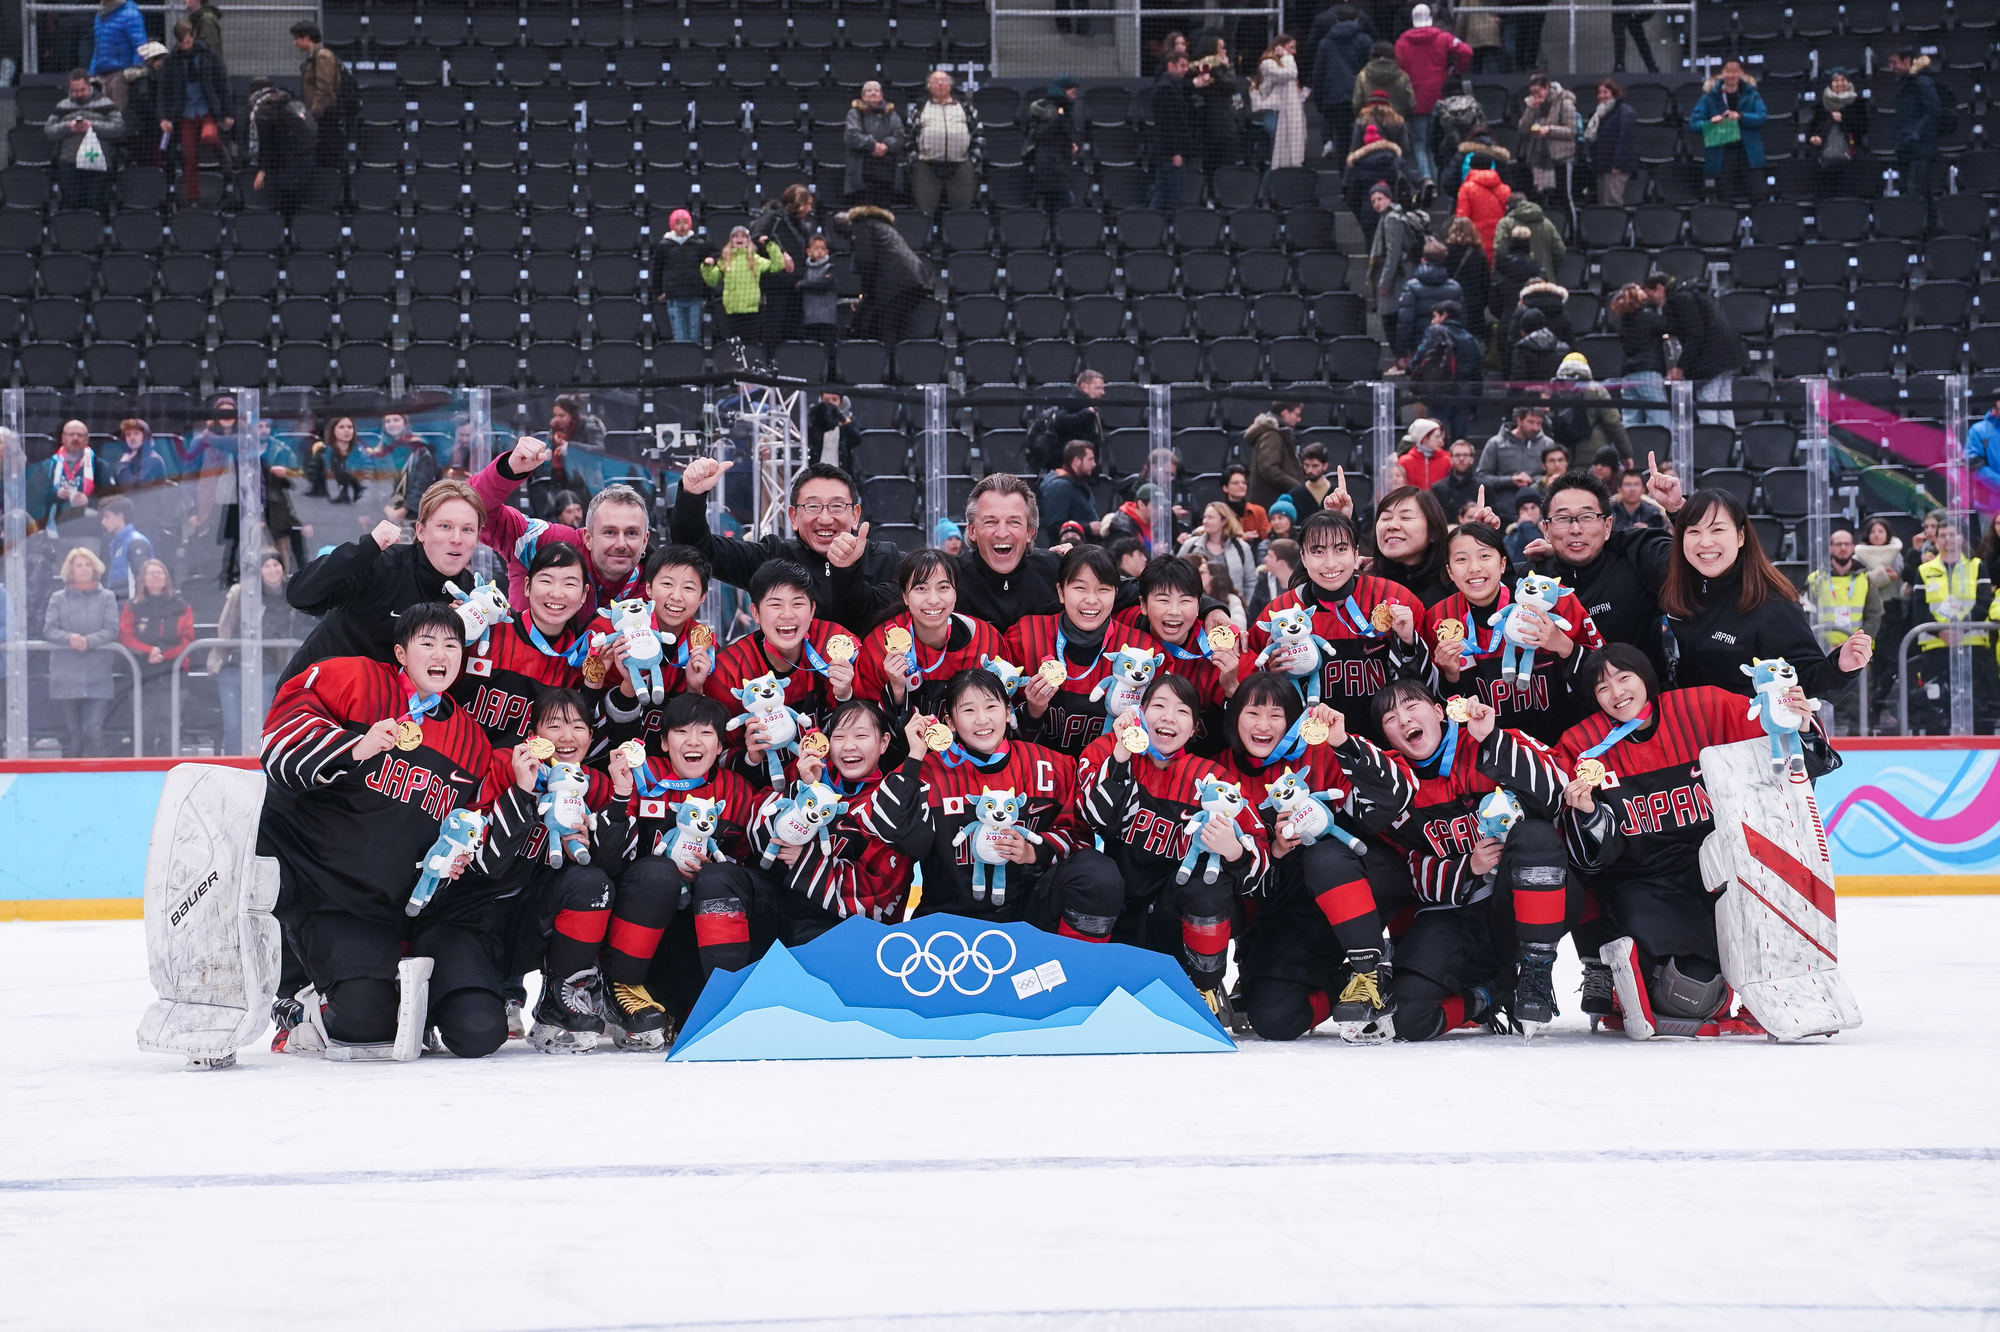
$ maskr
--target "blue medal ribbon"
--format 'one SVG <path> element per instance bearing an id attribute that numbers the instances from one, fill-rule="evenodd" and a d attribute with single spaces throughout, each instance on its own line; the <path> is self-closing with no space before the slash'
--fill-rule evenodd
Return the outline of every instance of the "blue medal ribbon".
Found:
<path id="1" fill-rule="evenodd" d="M 801 648 L 807 668 L 823 675 L 827 675 L 830 664 L 827 660 L 808 639 L 801 639 Z"/>
<path id="2" fill-rule="evenodd" d="M 1088 678 L 1097 668 L 1097 659 L 1095 658 L 1083 668 L 1081 676 L 1072 669 L 1066 655 L 1067 640 L 1062 625 L 1062 617 L 1059 613 L 1056 634 L 1055 654 L 1058 661 L 1063 665 L 1068 683 Z"/>
<path id="3" fill-rule="evenodd" d="M 1189 652 L 1163 638 L 1159 639 L 1162 647 L 1170 655 L 1181 660 L 1212 660 L 1212 648 L 1205 627 L 1198 627 L 1195 640 L 1198 651 Z"/>
<path id="4" fill-rule="evenodd" d="M 1258 763 L 1260 769 L 1266 768 L 1275 763 L 1292 761 L 1305 753 L 1307 746 L 1302 734 L 1302 726 L 1311 714 L 1309 707 L 1295 720 L 1269 756 Z"/>
<path id="5" fill-rule="evenodd" d="M 950 622 L 947 623 L 947 645 L 940 649 L 937 659 L 928 667 L 923 667 L 919 661 L 918 652 L 921 642 L 916 633 L 913 620 L 903 624 L 911 636 L 911 646 L 906 654 L 907 666 L 905 673 L 912 687 L 921 686 L 927 674 L 937 671 L 943 664 L 949 652 Z"/>
<path id="6" fill-rule="evenodd" d="M 1375 628 L 1370 618 L 1363 613 L 1355 597 L 1351 593 L 1345 600 L 1344 606 L 1336 608 L 1336 612 L 1348 621 L 1353 629 L 1360 635 L 1367 638 L 1382 637 L 1384 631 Z"/>
<path id="7" fill-rule="evenodd" d="M 657 797 L 670 792 L 683 792 L 696 789 L 708 782 L 710 778 L 705 775 L 692 778 L 657 778 L 652 775 L 650 762 L 633 771 L 634 782 L 641 794 L 650 797 Z"/>
<path id="8" fill-rule="evenodd" d="M 1148 748 L 1144 751 L 1143 756 L 1150 758 L 1163 765 L 1171 762 L 1172 756 L 1161 752 L 1151 740 L 1149 731 L 1144 724 L 1143 714 L 1134 719 L 1138 729 L 1148 737 Z M 1117 737 L 1114 741 L 1122 746 L 1122 737 Z"/>
<path id="9" fill-rule="evenodd" d="M 1442 777 L 1449 775 L 1453 767 L 1460 731 L 1459 723 L 1448 720 L 1446 733 L 1439 747 L 1431 756 L 1419 761 L 1414 766 L 1424 770 L 1436 764 L 1433 775 Z"/>
<path id="10" fill-rule="evenodd" d="M 1609 733 L 1604 740 L 1581 753 L 1578 759 L 1588 759 L 1595 758 L 1611 749 L 1618 743 L 1651 720 L 1652 710 L 1649 704 L 1638 716 L 1620 724 Z"/>
<path id="11" fill-rule="evenodd" d="M 406 718 L 421 725 L 426 717 L 440 708 L 445 696 L 441 694 L 433 694 L 427 697 L 415 691 L 411 684 L 412 691 L 409 695 Z M 406 685 L 410 683 L 406 674 L 401 677 Z"/>
<path id="12" fill-rule="evenodd" d="M 590 652 L 590 633 L 581 633 L 568 649 L 558 649 L 552 646 L 534 622 L 531 615 L 522 615 L 526 628 L 526 635 L 531 644 L 548 657 L 560 658 L 573 667 L 580 667 Z"/>
<path id="13" fill-rule="evenodd" d="M 945 767 L 952 768 L 969 762 L 980 772 L 992 772 L 1005 765 L 1011 752 L 1004 740 L 993 753 L 983 757 L 965 749 L 959 742 L 955 742 L 940 754 L 940 758 Z"/>

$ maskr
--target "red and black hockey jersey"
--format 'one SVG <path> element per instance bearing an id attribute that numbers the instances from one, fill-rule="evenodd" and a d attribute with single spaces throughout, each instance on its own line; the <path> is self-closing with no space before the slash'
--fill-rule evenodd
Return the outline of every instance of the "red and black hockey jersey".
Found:
<path id="1" fill-rule="evenodd" d="M 1076 759 L 1106 727 L 1105 700 L 1091 701 L 1090 692 L 1110 674 L 1110 664 L 1103 655 L 1128 646 L 1156 653 L 1161 650 L 1151 635 L 1107 619 L 1100 641 L 1089 648 L 1074 641 L 1062 628 L 1060 614 L 1026 617 L 1004 631 L 1001 655 L 1031 676 L 1044 661 L 1058 658 L 1058 632 L 1065 638 L 1062 655 L 1069 678 L 1053 697 L 1041 718 L 1031 716 L 1025 704 L 1017 701 L 1015 715 L 1021 738 Z"/>
<path id="2" fill-rule="evenodd" d="M 1034 883 L 1057 861 L 1091 840 L 1077 809 L 1077 760 L 1034 743 L 1012 741 L 982 763 L 975 758 L 947 767 L 942 756 L 933 754 L 923 762 L 922 772 L 935 830 L 931 853 L 923 860 L 924 890 L 917 914 L 943 911 L 982 919 L 1021 920 Z M 975 899 L 972 892 L 974 864 L 970 838 L 954 847 L 953 841 L 967 824 L 977 822 L 976 801 L 988 789 L 1027 795 L 1027 803 L 1017 823 L 1042 837 L 1034 864 L 1008 863 L 1006 902 L 997 907 L 988 899 Z"/>
<path id="3" fill-rule="evenodd" d="M 1424 651 L 1420 668 L 1436 694 L 1471 696 L 1476 687 L 1478 697 L 1494 708 L 1500 725 L 1522 730 L 1551 746 L 1591 701 L 1578 696 L 1580 676 L 1593 651 L 1605 645 L 1587 611 L 1572 593 L 1565 592 L 1553 611 L 1570 625 L 1567 635 L 1578 648 L 1565 659 L 1537 649 L 1532 681 L 1511 686 L 1500 679 L 1505 644 L 1493 645 L 1492 619 L 1511 602 L 1511 589 L 1503 587 L 1493 606 L 1482 609 L 1473 608 L 1458 591 L 1432 607 L 1420 621 Z M 1466 627 L 1466 642 L 1478 653 L 1455 684 L 1443 680 L 1434 660 L 1437 624 L 1451 618 Z"/>
<path id="4" fill-rule="evenodd" d="M 734 691 L 742 688 L 746 680 L 775 673 L 785 684 L 785 703 L 808 718 L 808 729 L 825 729 L 835 707 L 825 674 L 812 663 L 815 652 L 823 663 L 827 639 L 844 631 L 839 626 L 815 618 L 809 625 L 797 666 L 786 666 L 767 651 L 763 633 L 757 630 L 721 649 L 703 692 L 723 705 L 732 720 L 746 710 Z M 744 747 L 745 725 L 725 731 L 724 745 L 739 750 Z"/>
<path id="5" fill-rule="evenodd" d="M 1313 792 L 1333 789 L 1346 791 L 1348 784 L 1338 755 L 1331 744 L 1308 745 L 1303 754 L 1295 759 L 1272 762 L 1268 766 L 1246 770 L 1238 764 L 1234 750 L 1226 751 L 1214 761 L 1228 779 L 1241 787 L 1249 806 L 1263 822 L 1268 835 L 1274 835 L 1279 813 L 1273 809 L 1261 807 L 1271 784 L 1288 770 L 1305 775 Z M 1340 802 L 1333 802 L 1337 810 Z"/>
<path id="6" fill-rule="evenodd" d="M 1594 757 L 1605 766 L 1605 782 L 1594 792 L 1595 812 L 1587 817 L 1567 807 L 1561 822 L 1572 854 L 1582 868 L 1598 877 L 1614 867 L 1634 877 L 1678 879 L 1697 872 L 1699 844 L 1714 828 L 1710 799 L 1700 777 L 1699 756 L 1703 747 L 1765 737 L 1760 722 L 1746 716 L 1748 703 L 1741 695 L 1702 685 L 1657 696 L 1649 722 Z M 1573 775 L 1584 752 L 1605 740 L 1618 724 L 1598 711 L 1564 733 L 1556 757 L 1565 778 Z"/>
<path id="7" fill-rule="evenodd" d="M 1357 575 L 1340 591 L 1326 593 L 1310 580 L 1275 597 L 1248 628 L 1248 644 L 1240 674 L 1251 674 L 1255 657 L 1271 644 L 1269 629 L 1260 627 L 1274 613 L 1302 605 L 1312 608 L 1314 632 L 1333 646 L 1330 659 L 1322 647 L 1321 701 L 1345 715 L 1349 729 L 1379 742 L 1370 705 L 1375 693 L 1403 671 L 1403 658 L 1414 660 L 1419 651 L 1414 647 L 1405 651 L 1393 632 L 1375 629 L 1372 619 L 1377 606 L 1388 604 L 1409 607 L 1416 625 L 1422 625 L 1426 612 L 1420 598 L 1399 584 L 1371 575 Z"/>
<path id="8" fill-rule="evenodd" d="M 548 687 L 580 688 L 584 677 L 580 667 L 570 665 L 562 654 L 574 645 L 577 635 L 566 629 L 559 638 L 548 641 L 556 656 L 537 648 L 530 636 L 531 623 L 525 610 L 510 622 L 492 627 L 481 644 L 467 648 L 461 673 L 449 693 L 486 732 L 490 743 L 497 748 L 512 746 L 527 736 L 532 702 L 538 690 Z"/>
<path id="9" fill-rule="evenodd" d="M 282 686 L 267 716 L 261 762 L 268 779 L 296 795 L 294 800 L 267 804 L 260 833 L 284 863 L 290 888 L 289 913 L 331 909 L 386 923 L 403 921 L 403 907 L 419 876 L 418 862 L 436 839 L 441 821 L 456 807 L 488 808 L 499 793 L 493 779 L 492 750 L 483 730 L 446 694 L 424 720 L 422 744 L 408 752 L 394 748 L 359 763 L 351 750 L 376 721 L 407 717 L 414 689 L 398 667 L 365 658 L 323 659 Z"/>
<path id="10" fill-rule="evenodd" d="M 1192 840 L 1185 830 L 1188 819 L 1200 809 L 1196 791 L 1203 777 L 1232 782 L 1232 775 L 1212 761 L 1182 751 L 1171 756 L 1164 767 L 1144 754 L 1123 762 L 1116 754 L 1117 736 L 1105 735 L 1092 742 L 1081 758 L 1079 775 L 1084 822 L 1103 839 L 1105 850 L 1118 865 L 1127 885 L 1128 901 L 1153 897 L 1172 884 Z M 1236 827 L 1253 840 L 1255 849 L 1236 859 L 1222 861 L 1222 875 L 1239 894 L 1258 891 L 1270 861 L 1264 822 L 1247 806 L 1237 816 Z"/>
<path id="11" fill-rule="evenodd" d="M 424 920 L 444 919 L 480 927 L 491 927 L 477 915 L 481 907 L 513 898 L 554 870 L 547 864 L 547 829 L 537 808 L 539 795 L 519 787 L 514 778 L 512 748 L 493 750 L 491 781 L 497 794 L 489 811 L 485 836 L 470 866 L 457 882 L 441 886 L 424 912 Z M 624 801 L 614 795 L 609 777 L 599 769 L 585 768 L 586 803 L 592 814 L 588 832 L 596 863 L 615 862 L 628 842 Z"/>
<path id="12" fill-rule="evenodd" d="M 983 658 L 1004 658 L 1000 633 L 987 622 L 962 614 L 953 614 L 944 648 L 930 649 L 917 638 L 908 613 L 899 614 L 867 633 L 856 664 L 854 696 L 880 703 L 890 717 L 908 716 L 913 711 L 937 716 L 942 710 L 947 682 L 958 672 L 980 666 Z M 921 681 L 911 693 L 913 699 L 898 703 L 894 697 L 885 668 L 885 636 L 891 627 L 901 627 L 909 636 Z"/>
<path id="13" fill-rule="evenodd" d="M 1212 659 L 1194 650 L 1193 644 L 1198 644 L 1198 633 L 1190 635 L 1190 645 L 1174 646 L 1155 634 L 1148 618 L 1140 607 L 1129 607 L 1114 614 L 1114 622 L 1125 625 L 1130 631 L 1153 638 L 1159 645 L 1157 650 L 1165 655 L 1164 672 L 1188 679 L 1195 687 L 1201 706 L 1196 718 L 1196 732 L 1186 746 L 1189 753 L 1211 758 L 1227 752 L 1229 745 L 1225 728 L 1225 715 L 1229 696 L 1223 689 L 1221 672 Z"/>
<path id="14" fill-rule="evenodd" d="M 678 627 L 662 624 L 656 607 L 651 622 L 662 638 L 663 658 L 660 669 L 667 701 L 659 704 L 640 703 L 635 695 L 624 693 L 626 681 L 614 670 L 608 673 L 604 682 L 602 713 L 604 721 L 592 750 L 592 762 L 601 761 L 612 747 L 632 739 L 640 739 L 650 755 L 664 755 L 662 720 L 667 705 L 688 687 L 684 655 L 688 650 L 684 636 L 694 620 Z M 616 631 L 608 619 L 601 616 L 591 625 L 591 632 L 608 634 Z M 711 661 L 717 661 L 722 650 L 718 642 L 710 645 Z M 731 708 L 731 715 L 740 710 L 740 705 Z"/>
<path id="15" fill-rule="evenodd" d="M 637 783 L 629 804 L 631 837 L 623 858 L 630 860 L 661 853 L 664 842 L 674 831 L 680 805 L 688 799 L 723 801 L 714 838 L 722 854 L 732 860 L 743 861 L 750 847 L 745 832 L 766 792 L 755 790 L 743 777 L 718 764 L 702 784 L 681 791 L 667 784 L 683 782 L 665 758 L 652 758 L 648 763 L 644 780 Z"/>
<path id="16" fill-rule="evenodd" d="M 1470 856 L 1479 839 L 1477 806 L 1483 797 L 1501 786 L 1514 792 L 1531 818 L 1554 819 L 1559 808 L 1565 781 L 1552 751 L 1526 733 L 1496 727 L 1483 743 L 1475 741 L 1463 726 L 1448 722 L 1439 749 L 1427 760 L 1413 761 L 1393 752 L 1383 756 L 1414 788 L 1405 811 L 1382 831 L 1383 838 L 1408 854 L 1418 899 L 1433 904 L 1457 904 L 1468 899 L 1478 875 L 1471 869 Z M 1358 785 L 1366 781 L 1358 764 L 1352 768 Z"/>
<path id="17" fill-rule="evenodd" d="M 839 919 L 860 914 L 881 922 L 899 918 L 920 861 L 932 849 L 934 830 L 917 759 L 909 759 L 887 773 L 873 773 L 851 785 L 830 772 L 820 778 L 839 793 L 847 807 L 835 820 L 830 830 L 831 855 L 823 854 L 817 838 L 806 844 L 789 873 L 788 887 Z M 751 849 L 760 857 L 770 839 L 768 820 L 755 820 L 750 831 Z"/>

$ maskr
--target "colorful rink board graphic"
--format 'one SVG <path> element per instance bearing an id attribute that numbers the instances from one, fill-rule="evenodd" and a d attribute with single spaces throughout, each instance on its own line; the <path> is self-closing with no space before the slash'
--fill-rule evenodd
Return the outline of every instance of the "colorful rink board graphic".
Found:
<path id="1" fill-rule="evenodd" d="M 1825 821 L 1839 892 L 1865 894 L 2000 893 L 2000 739 L 1940 738 L 1915 742 L 1885 739 L 1840 742 L 1844 766 L 1817 782 L 1817 799 Z"/>
<path id="2" fill-rule="evenodd" d="M 739 972 L 715 972 L 667 1058 L 674 1061 L 951 1056 L 1228 1052 L 1236 1047 L 1172 957 L 1122 945 L 1086 943 L 1042 932 L 1027 924 L 984 922 L 941 913 L 892 927 L 856 916 L 796 951 L 774 945 L 762 960 Z"/>
<path id="3" fill-rule="evenodd" d="M 1842 740 L 1843 767 L 1817 782 L 1817 800 L 1826 822 L 1839 892 L 1853 894 L 2000 893 L 2000 738 Z M 73 764 L 0 762 L 0 919 L 140 919 L 147 848 L 167 760 L 91 760 Z M 254 768 L 255 759 L 203 760 Z"/>

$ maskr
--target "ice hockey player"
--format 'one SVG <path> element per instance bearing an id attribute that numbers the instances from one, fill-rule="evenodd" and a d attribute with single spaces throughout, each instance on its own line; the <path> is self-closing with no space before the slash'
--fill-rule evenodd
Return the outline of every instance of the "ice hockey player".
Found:
<path id="1" fill-rule="evenodd" d="M 1504 1028 L 1503 1009 L 1529 1035 L 1556 1015 L 1552 977 L 1556 949 L 1575 907 L 1561 834 L 1553 823 L 1562 799 L 1563 778 L 1550 751 L 1529 735 L 1497 726 L 1494 709 L 1476 700 L 1454 699 L 1450 716 L 1420 681 L 1394 680 L 1373 703 L 1397 765 L 1405 769 L 1416 786 L 1406 811 L 1381 834 L 1409 855 L 1418 909 L 1414 921 L 1396 945 L 1394 982 L 1397 1035 L 1406 1040 L 1429 1040 L 1468 1022 Z M 1503 841 L 1481 835 L 1479 807 L 1483 798 L 1502 788 L 1514 794 L 1526 813 Z M 1366 771 L 1351 773 L 1358 792 L 1370 785 Z"/>
<path id="2" fill-rule="evenodd" d="M 774 673 L 784 684 L 784 703 L 823 730 L 836 703 L 851 696 L 855 667 L 852 657 L 835 663 L 826 652 L 834 637 L 846 638 L 858 651 L 858 644 L 835 624 L 814 617 L 811 578 L 802 566 L 787 560 L 769 560 L 757 569 L 748 588 L 756 630 L 721 650 L 703 691 L 723 706 L 733 718 L 744 710 L 737 693 L 747 680 Z M 747 778 L 755 784 L 767 784 L 761 732 L 754 722 L 726 733 Z"/>
<path id="3" fill-rule="evenodd" d="M 836 707 L 827 731 L 828 755 L 804 754 L 794 772 L 799 783 L 825 782 L 846 806 L 829 828 L 830 853 L 823 852 L 817 839 L 801 845 L 779 843 L 774 867 L 766 872 L 756 861 L 710 863 L 697 876 L 692 893 L 703 974 L 742 968 L 763 954 L 774 941 L 796 949 L 855 914 L 881 921 L 899 919 L 920 860 L 931 848 L 933 828 L 920 777 L 921 759 L 893 760 L 890 724 L 875 703 L 853 698 Z M 761 816 L 775 793 L 759 792 L 765 802 L 750 824 L 750 846 L 760 857 L 772 840 L 770 820 Z M 912 717 L 903 735 L 911 753 L 923 753 L 921 717 Z"/>
<path id="4" fill-rule="evenodd" d="M 1293 1040 L 1333 1017 L 1344 1039 L 1360 1044 L 1390 1039 L 1395 1029 L 1383 944 L 1383 925 L 1414 899 L 1409 866 L 1399 851 L 1355 833 L 1367 831 L 1345 813 L 1346 766 L 1369 774 L 1369 788 L 1387 808 L 1401 810 L 1415 789 L 1406 770 L 1366 740 L 1348 733 L 1344 714 L 1323 705 L 1308 710 L 1290 676 L 1264 671 L 1246 678 L 1230 702 L 1227 732 L 1234 742 L 1220 763 L 1265 823 L 1274 864 L 1261 893 L 1243 900 L 1243 925 L 1237 936 L 1237 961 L 1247 1020 L 1266 1040 Z M 1266 802 L 1274 783 L 1312 793 L 1339 792 L 1318 808 L 1339 817 L 1305 843 L 1298 834 L 1301 821 Z"/>
<path id="5" fill-rule="evenodd" d="M 1240 798 L 1216 800 L 1217 788 L 1229 779 L 1219 765 L 1184 751 L 1193 734 L 1199 702 L 1194 686 L 1182 676 L 1162 673 L 1147 684 L 1138 710 L 1118 718 L 1116 731 L 1097 738 L 1085 751 L 1081 762 L 1082 810 L 1087 824 L 1100 836 L 1126 884 L 1126 903 L 1112 938 L 1179 957 L 1191 980 L 1219 1014 L 1230 1014 L 1223 978 L 1235 898 L 1258 890 L 1270 860 L 1263 822 Z M 1199 818 L 1199 831 L 1190 837 L 1189 824 Z M 1190 873 L 1189 861 L 1203 868 Z"/>
<path id="6" fill-rule="evenodd" d="M 1195 735 L 1187 749 L 1198 756 L 1213 758 L 1229 751 L 1224 711 L 1237 682 L 1244 643 L 1233 627 L 1220 641 L 1212 640 L 1202 618 L 1201 574 L 1189 560 L 1164 554 L 1149 560 L 1136 581 L 1139 601 L 1135 607 L 1118 612 L 1113 619 L 1155 639 L 1165 657 L 1164 670 L 1190 679 L 1202 704 Z"/>
<path id="7" fill-rule="evenodd" d="M 1016 718 L 1019 737 L 1076 759 L 1106 727 L 1106 706 L 1089 695 L 1112 671 L 1106 654 L 1128 647 L 1159 651 L 1151 636 L 1111 620 L 1119 579 L 1118 570 L 1102 547 L 1085 544 L 1064 555 L 1056 582 L 1060 613 L 1027 617 L 1003 629 L 1002 658 L 1021 667 L 1026 677 L 1018 698 Z"/>
<path id="8" fill-rule="evenodd" d="M 529 567 L 526 605 L 512 620 L 495 626 L 466 653 L 462 673 L 451 694 L 485 730 L 494 748 L 511 748 L 528 735 L 532 702 L 542 688 L 575 689 L 583 684 L 582 666 L 588 649 L 570 623 L 583 606 L 587 586 L 583 555 L 573 546 L 550 542 L 537 551 Z"/>
<path id="9" fill-rule="evenodd" d="M 1025 921 L 1039 929 L 1090 942 L 1106 942 L 1126 901 L 1118 866 L 1092 846 L 1077 805 L 1077 762 L 1042 746 L 1008 737 L 1008 696 L 997 675 L 976 668 L 953 675 L 946 689 L 941 721 L 953 734 L 947 747 L 926 757 L 921 770 L 935 829 L 930 853 L 923 859 L 923 892 L 916 915 L 944 912 L 993 921 Z M 977 801 L 986 790 L 1027 797 L 1016 823 L 1041 839 L 1038 843 L 1015 833 L 995 834 L 1007 857 L 1005 901 L 974 893 L 974 851 L 961 832 L 977 819 Z"/>
<path id="10" fill-rule="evenodd" d="M 707 559 L 690 546 L 668 545 L 655 550 L 644 566 L 643 589 L 653 605 L 652 624 L 662 639 L 663 659 L 660 667 L 667 703 L 642 703 L 621 666 L 625 650 L 623 640 L 610 645 L 603 667 L 606 687 L 603 708 L 606 721 L 593 759 L 599 761 L 607 750 L 632 738 L 641 739 L 652 756 L 662 754 L 664 709 L 682 692 L 702 692 L 719 654 L 714 631 L 695 622 L 712 577 Z M 611 633 L 610 621 L 601 617 L 594 625 L 595 632 Z"/>
<path id="11" fill-rule="evenodd" d="M 267 717 L 261 762 L 268 779 L 295 798 L 265 807 L 258 852 L 276 857 L 281 875 L 277 916 L 310 984 L 290 1010 L 298 1024 L 282 1034 L 285 1050 L 351 1059 L 406 1058 L 420 1048 L 427 1014 L 451 1050 L 468 1058 L 490 1053 L 508 1036 L 496 978 L 466 950 L 443 944 L 456 931 L 432 930 L 430 980 L 398 976 L 409 927 L 404 907 L 419 877 L 418 863 L 434 843 L 445 816 L 457 808 L 487 809 L 498 792 L 491 782 L 492 750 L 482 729 L 448 694 L 463 659 L 462 624 L 448 603 L 419 603 L 404 610 L 396 624 L 395 666 L 360 657 L 330 658 L 313 664 L 282 686 Z"/>
<path id="12" fill-rule="evenodd" d="M 904 606 L 866 635 L 856 667 L 855 696 L 879 704 L 890 717 L 905 717 L 912 711 L 935 715 L 943 712 L 947 683 L 962 670 L 979 667 L 983 659 L 1003 657 L 1000 632 L 985 622 L 956 612 L 958 561 L 928 547 L 906 554 L 896 572 Z"/>

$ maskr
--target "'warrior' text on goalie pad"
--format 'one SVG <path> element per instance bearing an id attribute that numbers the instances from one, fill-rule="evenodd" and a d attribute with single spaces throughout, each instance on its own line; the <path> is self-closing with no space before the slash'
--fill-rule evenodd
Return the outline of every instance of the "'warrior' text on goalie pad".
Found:
<path id="1" fill-rule="evenodd" d="M 254 854 L 266 780 L 262 772 L 209 764 L 181 764 L 166 773 L 150 844 L 144 893 L 144 912 L 151 981 L 160 997 L 143 1015 L 137 1034 L 140 1049 L 185 1055 L 192 1061 L 222 1061 L 260 1035 L 268 1025 L 280 967 L 279 926 L 272 916 L 280 885 L 276 860 Z"/>
<path id="2" fill-rule="evenodd" d="M 1715 911 L 1722 973 L 1763 1027 L 1780 1040 L 1794 1040 L 1860 1026 L 1861 1014 L 1838 971 L 1834 881 L 1823 826 L 1811 785 L 1801 772 L 1778 778 L 1771 771 L 1768 745 L 1759 739 L 1705 748 L 1700 757 L 1703 780 L 1712 802 L 1715 829 L 1700 849 L 1704 883 L 1723 892 Z"/>

